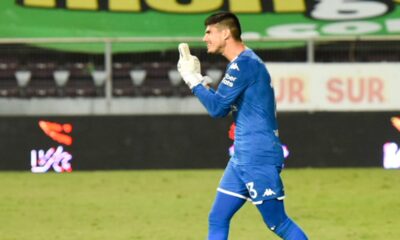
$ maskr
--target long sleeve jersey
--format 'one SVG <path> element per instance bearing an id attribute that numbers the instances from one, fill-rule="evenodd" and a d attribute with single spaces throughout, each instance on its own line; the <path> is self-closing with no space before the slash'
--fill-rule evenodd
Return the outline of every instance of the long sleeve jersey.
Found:
<path id="1" fill-rule="evenodd" d="M 250 49 L 246 49 L 238 56 L 228 64 L 223 78 L 218 86 L 216 91 L 209 90 L 200 84 L 193 89 L 193 92 L 204 106 L 212 117 L 223 117 L 227 115 L 232 111 L 236 126 L 234 143 L 235 151 L 235 157 L 231 160 L 239 164 L 245 165 L 258 164 L 268 164 L 281 165 L 283 161 L 282 149 L 278 135 L 275 98 L 270 76 L 266 67 L 262 60 Z"/>

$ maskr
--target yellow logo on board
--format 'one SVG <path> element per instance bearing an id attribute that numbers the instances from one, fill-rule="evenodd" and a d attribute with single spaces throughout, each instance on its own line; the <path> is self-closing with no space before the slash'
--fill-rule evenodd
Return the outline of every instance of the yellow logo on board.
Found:
<path id="1" fill-rule="evenodd" d="M 392 10 L 396 3 L 399 4 L 400 0 L 361 0 L 357 1 L 335 0 L 321 0 L 317 1 L 309 0 L 110 0 L 106 1 L 102 0 L 15 0 L 20 5 L 28 7 L 51 8 L 60 8 L 74 10 L 83 10 L 96 11 L 101 10 L 115 12 L 129 12 L 138 13 L 150 10 L 178 14 L 207 13 L 224 10 L 236 13 L 247 13 L 251 14 L 270 13 L 304 13 L 308 16 L 315 19 L 321 19 L 321 18 L 313 16 L 313 12 L 318 11 L 322 14 L 329 12 L 334 12 L 338 15 L 345 11 L 347 15 L 356 15 L 360 12 L 370 11 L 374 13 L 368 15 L 374 15 L 379 12 L 378 16 L 384 15 Z"/>

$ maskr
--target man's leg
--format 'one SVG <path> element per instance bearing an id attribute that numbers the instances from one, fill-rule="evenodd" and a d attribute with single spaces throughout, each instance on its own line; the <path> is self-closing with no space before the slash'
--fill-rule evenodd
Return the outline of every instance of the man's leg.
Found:
<path id="1" fill-rule="evenodd" d="M 307 240 L 307 237 L 300 227 L 295 224 L 285 213 L 283 200 L 272 199 L 270 200 L 265 200 L 262 204 L 256 205 L 264 220 L 267 225 L 274 233 L 280 237 L 285 240 Z"/>
<path id="2" fill-rule="evenodd" d="M 228 238 L 230 221 L 233 216 L 243 205 L 247 200 L 240 198 L 223 193 L 217 191 L 217 194 L 213 205 L 209 215 L 209 227 L 208 240 L 227 240 Z"/>

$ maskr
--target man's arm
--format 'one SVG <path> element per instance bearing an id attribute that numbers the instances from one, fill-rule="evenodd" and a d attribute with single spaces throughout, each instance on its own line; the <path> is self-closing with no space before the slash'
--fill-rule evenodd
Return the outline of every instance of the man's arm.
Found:
<path id="1" fill-rule="evenodd" d="M 224 100 L 222 96 L 221 96 L 216 92 L 206 89 L 203 85 L 199 85 L 192 89 L 195 96 L 196 96 L 207 110 L 211 117 L 217 118 L 220 117 L 225 117 L 230 111 L 230 104 L 225 101 Z"/>
<path id="2" fill-rule="evenodd" d="M 208 91 L 208 90 L 201 86 L 197 86 L 193 89 L 193 93 L 196 95 L 212 117 L 223 117 L 227 115 L 231 110 L 231 106 L 248 85 L 249 85 L 252 78 L 248 75 L 252 73 L 246 68 L 245 63 L 240 61 L 234 63 L 237 68 L 230 67 L 226 72 L 218 87 L 217 91 L 215 92 Z"/>
<path id="3" fill-rule="evenodd" d="M 237 98 L 247 86 L 249 83 L 247 70 L 245 66 L 239 66 L 241 62 L 235 62 L 235 66 L 228 69 L 220 83 L 216 92 L 210 90 L 203 86 L 199 80 L 205 78 L 199 73 L 200 63 L 195 56 L 190 55 L 190 51 L 187 45 L 180 44 L 179 49 L 180 55 L 180 59 L 178 63 L 178 69 L 183 79 L 204 106 L 212 117 L 224 117 L 230 112 L 231 106 Z"/>

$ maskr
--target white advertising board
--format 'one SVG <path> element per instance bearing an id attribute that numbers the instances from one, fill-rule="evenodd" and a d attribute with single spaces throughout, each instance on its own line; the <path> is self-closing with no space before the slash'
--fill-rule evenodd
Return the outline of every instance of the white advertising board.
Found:
<path id="1" fill-rule="evenodd" d="M 303 63 L 266 63 L 267 67 L 270 72 L 275 91 L 277 102 L 277 109 L 280 111 L 393 111 L 400 110 L 400 63 L 342 63 L 344 64 L 330 63 L 321 64 L 315 63 L 311 64 Z"/>

